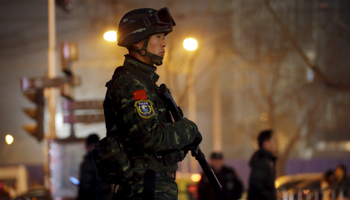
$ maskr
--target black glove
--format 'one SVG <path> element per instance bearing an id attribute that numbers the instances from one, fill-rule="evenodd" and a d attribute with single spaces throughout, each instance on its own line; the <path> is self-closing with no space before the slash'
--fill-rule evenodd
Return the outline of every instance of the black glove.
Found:
<path id="1" fill-rule="evenodd" d="M 197 148 L 196 147 L 200 144 L 202 140 L 202 136 L 200 132 L 198 131 L 196 131 L 196 135 L 193 141 L 193 142 L 188 145 L 185 146 L 184 149 L 186 153 L 191 149 Z"/>
<path id="2" fill-rule="evenodd" d="M 200 146 L 198 145 L 200 144 L 202 140 L 202 136 L 200 132 L 198 131 L 196 131 L 196 135 L 194 140 L 190 145 L 194 147 Z"/>

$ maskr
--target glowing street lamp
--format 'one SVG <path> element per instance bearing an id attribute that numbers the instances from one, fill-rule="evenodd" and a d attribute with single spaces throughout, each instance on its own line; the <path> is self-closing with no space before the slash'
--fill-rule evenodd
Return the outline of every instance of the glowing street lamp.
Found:
<path id="1" fill-rule="evenodd" d="M 111 42 L 115 42 L 117 39 L 117 32 L 115 31 L 107 31 L 104 35 L 104 39 L 107 41 Z"/>
<path id="2" fill-rule="evenodd" d="M 186 50 L 191 51 L 196 50 L 198 46 L 198 44 L 196 40 L 192 38 L 188 38 L 184 40 L 183 45 Z"/>
<path id="3" fill-rule="evenodd" d="M 188 116 L 192 121 L 196 122 L 196 94 L 194 86 L 194 76 L 193 67 L 194 59 L 195 59 L 198 52 L 192 52 L 194 53 L 190 53 L 187 73 L 188 79 L 187 78 L 188 96 Z M 193 51 L 197 49 L 198 45 L 197 41 L 193 38 L 188 38 L 183 41 L 183 46 L 186 50 L 191 51 Z M 198 166 L 197 162 L 193 159 L 191 159 L 190 162 L 190 166 L 191 172 L 196 172 L 198 167 Z M 186 162 L 182 162 L 182 169 L 186 169 L 188 168 L 188 164 Z M 198 179 L 199 178 L 195 176 L 193 177 Z"/>
<path id="4" fill-rule="evenodd" d="M 5 136 L 5 140 L 8 145 L 12 144 L 14 140 L 13 136 L 8 134 L 8 135 Z"/>

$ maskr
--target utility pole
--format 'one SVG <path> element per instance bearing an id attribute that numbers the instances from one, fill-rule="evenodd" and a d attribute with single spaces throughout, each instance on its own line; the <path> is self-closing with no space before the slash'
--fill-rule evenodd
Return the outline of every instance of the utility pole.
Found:
<path id="1" fill-rule="evenodd" d="M 196 113 L 196 94 L 194 86 L 195 84 L 194 78 L 195 80 L 193 66 L 194 60 L 196 57 L 196 52 L 193 52 L 193 54 L 190 59 L 188 71 L 188 97 L 189 119 L 196 123 L 197 116 Z M 193 173 L 197 173 L 198 169 L 198 161 L 193 158 L 191 159 L 190 160 L 190 172 Z"/>
<path id="2" fill-rule="evenodd" d="M 55 53 L 56 45 L 56 38 L 55 15 L 55 0 L 48 0 L 48 44 L 49 42 L 48 51 L 48 77 L 53 78 L 57 77 L 57 72 L 55 63 L 56 61 Z M 49 133 L 46 138 L 47 144 L 47 150 L 49 150 L 50 144 L 50 140 L 56 138 L 56 130 L 55 121 L 56 109 L 58 94 L 58 88 L 53 87 L 45 89 L 47 91 L 49 104 L 48 103 L 49 117 Z M 51 187 L 50 178 L 50 155 L 47 151 L 47 159 L 45 163 L 45 185 L 48 189 Z"/>
<path id="3" fill-rule="evenodd" d="M 222 137 L 221 118 L 221 97 L 220 78 L 220 65 L 217 65 L 216 68 L 213 73 L 213 83 L 214 87 L 213 92 L 213 150 L 216 151 L 222 151 Z"/>
<path id="4" fill-rule="evenodd" d="M 192 38 L 189 38 L 185 39 L 183 44 L 185 49 L 189 51 L 193 51 L 195 52 L 190 53 L 190 59 L 189 61 L 187 74 L 188 78 L 187 84 L 188 90 L 188 101 L 189 119 L 196 123 L 196 94 L 194 86 L 195 84 L 195 80 L 193 66 L 194 61 L 197 56 L 198 52 L 194 51 L 197 49 L 198 44 L 196 40 Z M 198 169 L 198 163 L 194 158 L 190 159 L 190 167 L 191 173 L 197 173 Z M 188 172 L 186 159 L 182 162 L 182 163 L 183 168 L 182 169 L 184 173 Z"/>
<path id="5" fill-rule="evenodd" d="M 48 0 L 49 4 L 48 7 L 49 15 L 49 25 L 48 23 L 49 31 L 48 29 L 49 34 L 49 38 L 48 57 L 48 77 L 51 78 L 57 78 L 56 59 L 55 53 L 56 47 L 56 41 L 55 14 L 55 0 Z M 52 87 L 48 89 L 49 91 L 49 111 L 50 115 L 49 132 L 49 138 L 54 137 L 55 137 L 56 133 L 55 122 L 56 107 L 58 94 L 58 89 L 54 88 L 56 87 Z"/>

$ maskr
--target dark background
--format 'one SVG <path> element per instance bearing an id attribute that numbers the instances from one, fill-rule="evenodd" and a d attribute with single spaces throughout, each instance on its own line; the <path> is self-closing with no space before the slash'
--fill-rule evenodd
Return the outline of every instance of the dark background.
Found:
<path id="1" fill-rule="evenodd" d="M 228 163 L 237 168 L 245 182 L 248 173 L 247 162 L 257 147 L 256 136 L 261 129 L 273 128 L 278 135 L 280 152 L 279 175 L 306 172 L 321 172 L 342 162 L 350 168 L 350 86 L 350 4 L 348 0 L 277 0 L 263 1 L 249 0 L 223 1 L 209 0 L 201 1 L 111 0 L 76 0 L 73 11 L 67 13 L 60 7 L 56 7 L 56 33 L 57 37 L 56 58 L 57 71 L 63 76 L 59 69 L 60 65 L 59 43 L 63 41 L 76 41 L 79 49 L 79 60 L 73 63 L 75 74 L 82 77 L 82 85 L 75 89 L 76 100 L 103 99 L 105 91 L 104 83 L 108 81 L 116 67 L 122 64 L 126 50 L 106 41 L 102 37 L 104 32 L 111 29 L 116 29 L 119 19 L 129 10 L 142 7 L 151 7 L 157 9 L 168 6 L 177 24 L 174 32 L 167 37 L 167 55 L 163 66 L 159 67 L 158 72 L 161 76 L 159 83 L 165 82 L 173 90 L 173 94 L 186 114 L 188 110 L 186 95 L 187 68 L 189 64 L 194 69 L 197 110 L 197 123 L 204 137 L 202 148 L 207 156 L 212 151 L 213 117 L 213 71 L 219 69 L 221 94 L 223 151 Z M 48 35 L 48 16 L 47 1 L 35 0 L 0 0 L 0 114 L 0 166 L 25 164 L 30 172 L 30 176 L 36 180 L 46 158 L 47 148 L 46 142 L 38 142 L 21 128 L 24 123 L 34 123 L 21 111 L 25 107 L 34 107 L 34 104 L 25 98 L 20 88 L 20 80 L 22 76 L 32 77 L 47 75 Z M 76 136 L 82 138 L 95 131 L 102 137 L 104 133 L 104 123 L 80 124 L 76 126 Z M 186 52 L 181 45 L 185 37 L 193 37 L 198 40 L 199 46 L 196 54 Z M 58 124 L 57 136 L 65 139 L 70 133 L 61 120 Z M 14 143 L 10 145 L 5 144 L 4 137 L 8 134 L 14 135 Z"/>

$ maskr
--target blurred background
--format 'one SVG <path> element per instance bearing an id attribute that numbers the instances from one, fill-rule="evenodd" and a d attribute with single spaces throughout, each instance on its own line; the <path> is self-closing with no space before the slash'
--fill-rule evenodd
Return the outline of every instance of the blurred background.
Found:
<path id="1" fill-rule="evenodd" d="M 323 172 L 342 163 L 350 169 L 350 0 L 200 0 L 159 1 L 155 0 L 30 0 L 0 0 L 0 103 L 0 181 L 15 189 L 14 196 L 41 185 L 49 187 L 54 197 L 75 197 L 77 188 L 67 179 L 78 176 L 78 168 L 84 154 L 83 138 L 93 132 L 98 133 L 102 139 L 105 135 L 104 123 L 101 119 L 102 103 L 106 89 L 105 84 L 111 77 L 116 67 L 123 64 L 126 49 L 117 46 L 115 42 L 106 41 L 103 36 L 107 31 L 116 30 L 120 19 L 125 13 L 133 9 L 147 7 L 157 9 L 168 7 L 176 23 L 173 32 L 167 36 L 167 53 L 162 66 L 158 67 L 157 72 L 161 77 L 157 84 L 166 83 L 175 99 L 188 118 L 196 122 L 203 136 L 202 149 L 207 156 L 214 150 L 224 152 L 226 164 L 235 168 L 246 188 L 249 174 L 248 160 L 258 147 L 256 137 L 261 130 L 270 128 L 275 131 L 279 143 L 278 176 L 302 173 Z M 179 167 L 184 174 L 202 172 L 193 158 L 187 158 Z M 197 50 L 189 51 L 184 48 L 183 43 L 186 38 L 194 38 L 198 44 Z M 41 118 L 36 115 L 31 118 L 23 112 L 23 108 L 31 108 L 43 113 Z M 24 96 L 28 91 L 37 95 L 34 103 Z M 24 177 L 27 184 L 20 191 L 18 181 Z M 36 124 L 37 129 L 23 127 L 24 124 Z M 71 68 L 72 75 L 63 72 L 62 68 Z M 81 116 L 80 120 L 69 118 L 68 114 Z M 64 85 L 70 88 L 68 96 L 63 89 Z M 73 84 L 65 79 L 76 80 L 81 84 Z M 68 102 L 81 102 L 80 107 Z M 40 95 L 43 91 L 43 99 L 39 103 Z M 68 48 L 68 58 L 63 52 Z M 42 131 L 37 128 L 42 124 Z"/>

